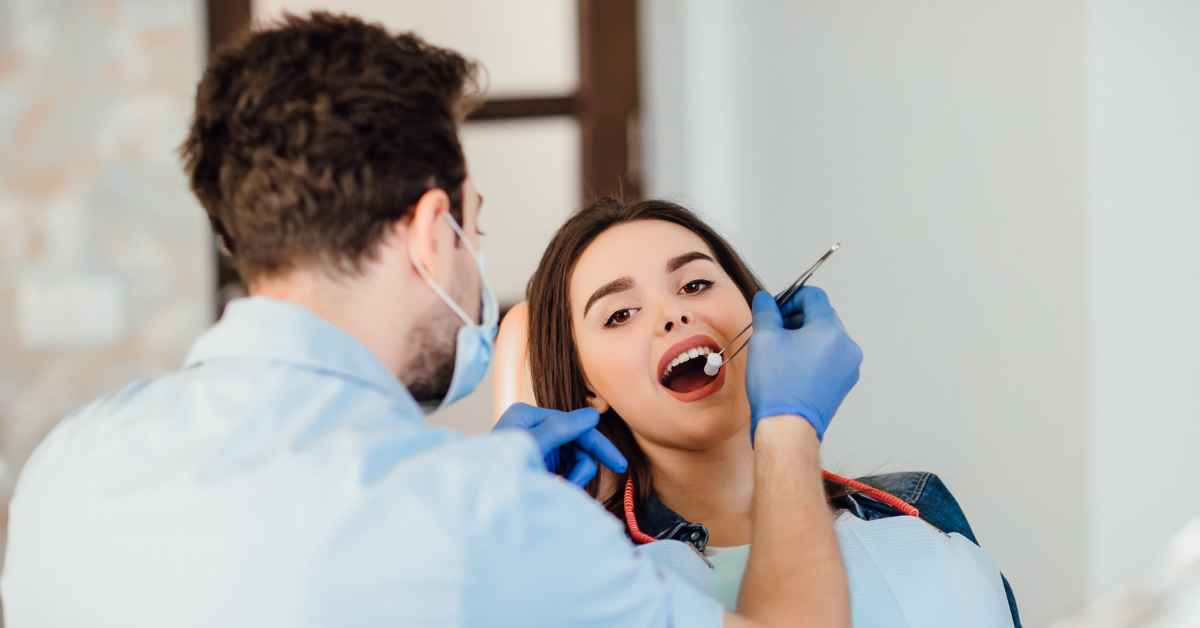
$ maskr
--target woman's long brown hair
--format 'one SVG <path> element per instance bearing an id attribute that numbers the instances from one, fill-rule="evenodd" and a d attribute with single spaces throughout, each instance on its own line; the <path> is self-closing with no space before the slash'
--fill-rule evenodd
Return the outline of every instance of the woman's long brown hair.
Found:
<path id="1" fill-rule="evenodd" d="M 695 214 L 680 205 L 660 200 L 648 200 L 628 205 L 614 198 L 603 198 L 571 216 L 551 240 L 527 288 L 529 308 L 529 360 L 533 390 L 538 406 L 567 411 L 587 406 L 589 393 L 574 339 L 569 295 L 569 282 L 578 259 L 594 239 L 608 229 L 621 224 L 644 220 L 659 220 L 676 224 L 694 233 L 705 242 L 714 254 L 718 263 L 738 287 L 748 304 L 762 285 L 731 245 Z M 600 418 L 599 430 L 613 442 L 630 463 L 627 472 L 618 477 L 620 487 L 631 474 L 637 491 L 636 503 L 640 505 L 653 491 L 649 460 L 638 445 L 629 427 L 616 411 L 611 409 Z M 604 506 L 619 518 L 623 516 L 622 492 L 618 490 L 614 495 L 606 496 Z M 598 496 L 599 478 L 590 483 L 586 490 L 594 497 Z"/>

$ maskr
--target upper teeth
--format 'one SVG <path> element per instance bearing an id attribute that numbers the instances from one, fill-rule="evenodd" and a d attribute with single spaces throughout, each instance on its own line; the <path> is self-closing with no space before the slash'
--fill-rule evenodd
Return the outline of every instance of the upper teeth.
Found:
<path id="1" fill-rule="evenodd" d="M 711 349 L 707 347 L 696 347 L 682 352 L 671 361 L 663 372 L 662 377 L 664 378 L 670 374 L 673 368 L 692 359 L 712 353 Z"/>

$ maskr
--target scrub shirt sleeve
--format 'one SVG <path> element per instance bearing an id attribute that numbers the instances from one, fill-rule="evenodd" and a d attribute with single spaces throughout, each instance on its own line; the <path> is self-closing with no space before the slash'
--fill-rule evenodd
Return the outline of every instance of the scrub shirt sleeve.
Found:
<path id="1" fill-rule="evenodd" d="M 466 625 L 596 627 L 626 626 L 707 628 L 723 626 L 723 611 L 719 604 L 669 570 L 657 566 L 647 554 L 636 552 L 616 519 L 577 487 L 547 473 L 529 472 L 523 475 L 512 507 L 497 512 L 486 527 L 472 537 L 467 555 L 467 587 L 464 591 Z"/>

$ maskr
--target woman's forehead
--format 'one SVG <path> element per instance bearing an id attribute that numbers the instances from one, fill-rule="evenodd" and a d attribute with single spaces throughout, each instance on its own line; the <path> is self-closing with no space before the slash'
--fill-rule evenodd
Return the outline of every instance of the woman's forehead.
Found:
<path id="1" fill-rule="evenodd" d="M 640 220 L 617 225 L 604 231 L 589 244 L 577 261 L 570 281 L 571 299 L 573 304 L 601 286 L 620 277 L 629 277 L 637 281 L 665 275 L 667 261 L 694 250 L 713 257 L 711 249 L 698 235 L 683 226 L 660 220 Z"/>

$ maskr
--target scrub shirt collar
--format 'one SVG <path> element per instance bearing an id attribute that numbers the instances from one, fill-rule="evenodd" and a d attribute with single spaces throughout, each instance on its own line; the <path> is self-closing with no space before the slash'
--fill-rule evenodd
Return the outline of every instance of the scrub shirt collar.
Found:
<path id="1" fill-rule="evenodd" d="M 301 305 L 263 297 L 235 299 L 227 306 L 221 320 L 195 342 L 185 361 L 185 368 L 220 359 L 254 359 L 286 363 L 327 373 L 367 385 L 412 406 L 413 416 L 424 416 L 418 405 L 404 386 L 364 344 Z"/>

